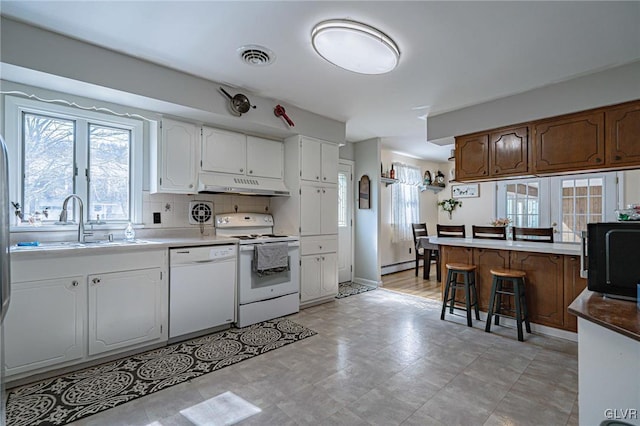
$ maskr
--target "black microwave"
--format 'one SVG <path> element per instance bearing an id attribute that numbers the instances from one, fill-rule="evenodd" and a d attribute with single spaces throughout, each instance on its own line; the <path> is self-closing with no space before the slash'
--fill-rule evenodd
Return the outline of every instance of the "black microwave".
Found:
<path id="1" fill-rule="evenodd" d="M 591 223 L 587 225 L 587 238 L 586 243 L 587 253 L 588 289 L 597 292 L 613 297 L 631 300 L 637 300 L 637 286 L 640 281 L 640 222 L 615 222 L 613 223 Z"/>

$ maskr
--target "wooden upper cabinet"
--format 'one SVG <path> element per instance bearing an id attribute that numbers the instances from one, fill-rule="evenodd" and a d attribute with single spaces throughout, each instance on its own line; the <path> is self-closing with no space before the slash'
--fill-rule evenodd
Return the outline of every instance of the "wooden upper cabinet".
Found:
<path id="1" fill-rule="evenodd" d="M 455 165 L 456 171 L 456 179 L 461 181 L 466 180 L 488 178 L 489 174 L 489 146 L 487 134 L 478 134 L 476 135 L 464 136 L 456 139 L 456 161 Z"/>
<path id="2" fill-rule="evenodd" d="M 605 164 L 604 111 L 596 111 L 547 120 L 536 123 L 534 127 L 533 150 L 534 155 L 533 162 L 533 173 L 548 173 L 603 168 Z"/>
<path id="3" fill-rule="evenodd" d="M 526 126 L 513 128 L 504 129 L 491 133 L 489 137 L 489 173 L 492 177 L 509 176 L 517 176 L 529 174 L 529 163 L 528 159 L 529 145 L 529 128 Z"/>
<path id="4" fill-rule="evenodd" d="M 607 163 L 612 166 L 627 166 L 625 165 L 637 166 L 640 162 L 640 102 L 636 102 L 607 110 L 605 114 L 607 157 Z"/>

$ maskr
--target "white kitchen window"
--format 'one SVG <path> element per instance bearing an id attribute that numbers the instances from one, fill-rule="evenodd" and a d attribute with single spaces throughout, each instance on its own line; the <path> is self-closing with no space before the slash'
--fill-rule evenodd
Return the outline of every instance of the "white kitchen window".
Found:
<path id="1" fill-rule="evenodd" d="M 5 100 L 5 128 L 10 161 L 10 194 L 12 202 L 20 204 L 25 221 L 33 220 L 37 217 L 45 224 L 55 224 L 59 217 L 63 201 L 71 193 L 81 197 L 85 205 L 83 221 L 112 223 L 139 222 L 141 218 L 141 196 L 134 197 L 142 191 L 142 151 L 143 123 L 137 120 L 22 98 L 7 96 Z M 68 217 L 77 221 L 79 212 L 74 210 Z"/>
<path id="2" fill-rule="evenodd" d="M 398 182 L 392 186 L 391 195 L 392 210 L 391 212 L 392 242 L 397 243 L 413 240 L 413 233 L 411 223 L 419 223 L 419 190 L 418 186 L 422 183 L 422 175 L 419 168 L 399 163 L 393 163 L 395 174 Z"/>

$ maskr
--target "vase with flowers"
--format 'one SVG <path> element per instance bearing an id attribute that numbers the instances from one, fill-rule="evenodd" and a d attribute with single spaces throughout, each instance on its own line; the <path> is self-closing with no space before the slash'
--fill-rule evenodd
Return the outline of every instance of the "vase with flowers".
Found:
<path id="1" fill-rule="evenodd" d="M 437 205 L 443 207 L 441 208 L 449 214 L 449 215 L 450 220 L 452 216 L 452 212 L 456 209 L 457 206 L 461 206 L 462 204 L 463 203 L 458 200 L 453 198 L 449 199 L 446 199 L 437 203 Z"/>
<path id="2" fill-rule="evenodd" d="M 492 220 L 491 223 L 494 227 L 504 227 L 505 231 L 506 239 L 511 240 L 511 220 L 512 219 L 504 217 L 506 218 L 497 218 Z"/>

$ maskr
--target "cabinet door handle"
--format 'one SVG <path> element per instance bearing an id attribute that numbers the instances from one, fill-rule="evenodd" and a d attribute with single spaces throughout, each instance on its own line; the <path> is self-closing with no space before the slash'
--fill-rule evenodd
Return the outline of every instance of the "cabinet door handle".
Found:
<path id="1" fill-rule="evenodd" d="M 92 281 L 93 284 L 99 284 L 101 281 L 101 279 L 99 278 L 93 278 Z"/>
<path id="2" fill-rule="evenodd" d="M 75 287 L 76 287 L 80 284 L 79 283 L 77 280 L 73 280 L 72 282 L 72 286 Z"/>

